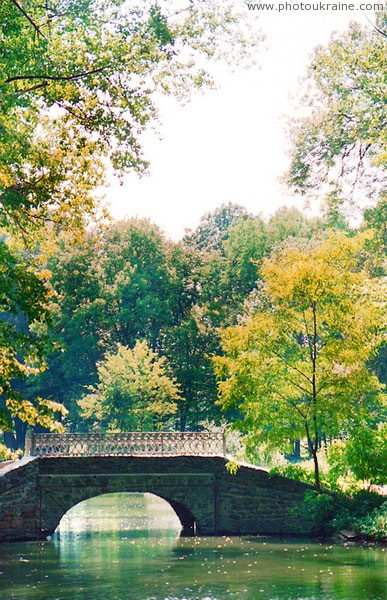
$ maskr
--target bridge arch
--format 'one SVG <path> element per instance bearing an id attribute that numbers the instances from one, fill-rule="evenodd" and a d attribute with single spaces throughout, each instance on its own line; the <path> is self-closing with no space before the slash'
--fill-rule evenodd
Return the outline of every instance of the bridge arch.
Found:
<path id="1" fill-rule="evenodd" d="M 181 504 L 155 494 L 140 494 L 136 492 L 115 492 L 111 493 L 98 494 L 76 504 L 63 514 L 54 533 L 72 532 L 67 527 L 69 523 L 66 518 L 75 513 L 76 517 L 82 519 L 82 513 L 79 509 L 84 505 L 90 507 L 86 514 L 88 519 L 94 524 L 98 521 L 106 519 L 110 521 L 109 525 L 114 525 L 115 519 L 119 530 L 118 523 L 126 520 L 133 527 L 123 527 L 127 529 L 135 528 L 136 518 L 145 523 L 151 524 L 153 529 L 174 529 L 182 535 L 192 535 L 195 530 L 195 518 L 187 508 Z M 138 507 L 143 507 L 143 512 L 139 518 L 137 511 Z M 160 518 L 160 524 L 156 521 Z"/>
<path id="2" fill-rule="evenodd" d="M 40 474 L 40 537 L 43 538 L 53 534 L 65 514 L 74 506 L 84 501 L 97 496 L 114 493 L 150 493 L 166 501 L 177 515 L 182 527 L 181 535 L 193 535 L 197 533 L 205 533 L 213 529 L 213 476 L 205 477 L 201 474 L 166 473 L 161 469 L 146 469 L 142 472 L 117 472 L 125 459 L 108 458 L 109 469 L 103 474 L 93 474 L 93 463 L 98 464 L 99 469 L 104 461 L 100 459 L 48 459 L 47 465 L 55 467 L 55 473 Z M 87 461 L 89 473 L 77 472 L 77 467 L 68 472 L 69 462 L 81 464 Z M 143 465 L 146 459 L 131 459 L 131 464 Z M 198 492 L 197 483 L 198 479 L 208 484 Z"/>
<path id="3" fill-rule="evenodd" d="M 74 499 L 68 503 L 62 503 L 58 504 L 53 497 L 50 498 L 44 497 L 41 516 L 41 521 L 39 537 L 42 539 L 52 535 L 58 527 L 62 519 L 73 507 L 93 498 L 108 494 L 117 493 L 118 489 L 114 492 L 102 492 L 94 491 L 87 494 L 82 494 L 78 496 L 78 501 Z M 181 527 L 181 531 L 180 535 L 185 536 L 191 536 L 196 534 L 201 529 L 198 521 L 189 509 L 182 503 L 158 494 L 151 492 L 154 495 L 166 501 L 171 507 L 180 521 Z M 124 492 L 126 490 L 119 490 Z"/>

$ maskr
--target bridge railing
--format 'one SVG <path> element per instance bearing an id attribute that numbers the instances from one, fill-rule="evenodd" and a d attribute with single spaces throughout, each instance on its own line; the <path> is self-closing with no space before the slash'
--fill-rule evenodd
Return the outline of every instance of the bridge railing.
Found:
<path id="1" fill-rule="evenodd" d="M 37 434 L 30 432 L 27 436 L 25 454 L 29 456 L 46 457 L 73 457 L 98 456 L 226 456 L 226 442 L 224 433 L 220 432 L 138 432 L 116 433 L 90 433 L 86 434 L 78 433 L 56 434 L 57 433 Z"/>

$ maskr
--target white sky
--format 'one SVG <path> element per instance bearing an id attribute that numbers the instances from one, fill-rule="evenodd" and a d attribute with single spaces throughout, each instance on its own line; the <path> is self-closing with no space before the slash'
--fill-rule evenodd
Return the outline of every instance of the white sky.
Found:
<path id="1" fill-rule="evenodd" d="M 302 207 L 302 201 L 292 195 L 279 180 L 289 163 L 285 130 L 286 118 L 292 112 L 291 97 L 297 94 L 300 78 L 304 76 L 311 52 L 318 43 L 328 43 L 331 32 L 344 30 L 350 21 L 355 19 L 366 25 L 366 19 L 361 12 L 305 12 L 259 13 L 250 11 L 249 15 L 261 28 L 266 37 L 258 56 L 258 66 L 247 71 L 225 72 L 221 69 L 218 89 L 194 95 L 190 103 L 182 107 L 173 98 L 164 99 L 160 111 L 161 121 L 160 136 L 150 132 L 142 137 L 146 157 L 151 163 L 149 176 L 141 178 L 133 174 L 126 177 L 122 187 L 114 180 L 106 193 L 111 214 L 117 219 L 135 216 L 148 217 L 162 228 L 170 238 L 179 239 L 187 228 L 195 229 L 202 215 L 229 201 L 241 204 L 253 213 L 267 216 L 284 204 Z"/>

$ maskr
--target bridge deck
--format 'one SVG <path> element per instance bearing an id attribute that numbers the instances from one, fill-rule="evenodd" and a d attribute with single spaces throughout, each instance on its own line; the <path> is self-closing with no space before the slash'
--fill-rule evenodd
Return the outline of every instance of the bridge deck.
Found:
<path id="1" fill-rule="evenodd" d="M 79 433 L 59 434 L 34 434 L 30 432 L 26 439 L 26 455 L 43 457 L 88 456 L 204 456 L 226 456 L 226 444 L 224 432 L 137 432 L 115 433 L 93 433 L 83 434 Z"/>

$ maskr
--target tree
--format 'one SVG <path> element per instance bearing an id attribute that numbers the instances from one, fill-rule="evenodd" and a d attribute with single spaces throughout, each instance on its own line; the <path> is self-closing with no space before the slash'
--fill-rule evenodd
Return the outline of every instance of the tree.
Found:
<path id="1" fill-rule="evenodd" d="M 53 351 L 46 357 L 47 369 L 35 377 L 29 378 L 28 384 L 31 391 L 37 394 L 43 394 L 64 404 L 69 411 L 68 419 L 73 426 L 76 421 L 78 412 L 76 402 L 84 391 L 84 386 L 96 383 L 96 366 L 108 349 L 112 347 L 110 331 L 113 327 L 110 321 L 109 303 L 106 295 L 104 273 L 101 262 L 102 231 L 88 231 L 81 244 L 69 243 L 64 237 L 58 240 L 56 249 L 49 259 L 47 265 L 51 274 L 51 284 L 56 292 L 52 304 L 49 331 L 50 339 L 56 343 Z"/>
<path id="2" fill-rule="evenodd" d="M 247 40 L 255 44 L 231 2 L 193 0 L 172 5 L 169 1 L 83 0 L 76 2 L 53 0 L 47 2 L 3 0 L 0 6 L 1 37 L 0 60 L 0 225 L 14 228 L 28 239 L 29 231 L 48 219 L 55 222 L 79 223 L 86 213 L 93 211 L 94 200 L 92 190 L 102 180 L 104 164 L 108 158 L 117 173 L 132 169 L 143 172 L 148 164 L 142 155 L 139 139 L 141 132 L 157 115 L 155 97 L 159 92 L 185 96 L 193 90 L 212 83 L 203 58 L 237 60 L 249 54 Z"/>
<path id="3" fill-rule="evenodd" d="M 84 417 L 98 424 L 101 429 L 112 431 L 151 431 L 165 428 L 172 424 L 171 416 L 175 414 L 178 408 L 177 403 L 182 400 L 179 389 L 174 379 L 170 376 L 165 358 L 152 351 L 147 343 L 138 341 L 132 349 L 119 345 L 116 353 L 107 353 L 104 360 L 98 366 L 98 376 L 99 380 L 96 386 L 90 388 L 91 393 L 83 397 L 79 402 Z"/>
<path id="4" fill-rule="evenodd" d="M 223 261 L 220 283 L 222 290 L 221 295 L 226 303 L 229 298 L 235 315 L 240 310 L 244 300 L 254 288 L 259 277 L 259 267 L 268 250 L 267 237 L 267 224 L 259 217 L 245 219 L 230 227 L 227 238 L 223 243 Z"/>
<path id="5" fill-rule="evenodd" d="M 381 276 L 386 274 L 387 270 L 387 193 L 383 193 L 375 207 L 364 210 L 364 215 L 363 229 L 371 231 L 371 237 L 366 242 L 366 248 L 368 264 L 368 269 L 373 276 Z"/>
<path id="6" fill-rule="evenodd" d="M 301 118 L 295 126 L 291 168 L 289 174 L 289 180 L 292 186 L 304 193 L 314 190 L 328 192 L 328 202 L 335 204 L 348 200 L 355 185 L 362 179 L 368 200 L 372 196 L 376 201 L 386 182 L 387 152 L 387 131 L 385 113 L 387 86 L 385 75 L 386 61 L 386 39 L 375 29 L 368 28 L 352 23 L 344 34 L 334 34 L 327 48 L 317 47 L 309 69 L 309 76 L 313 84 L 305 97 L 311 107 L 309 116 Z M 377 16 L 379 29 L 386 29 L 387 19 L 385 12 Z"/>
<path id="7" fill-rule="evenodd" d="M 33 268 L 21 255 L 7 245 L 4 239 L 0 239 L 0 433 L 12 431 L 17 420 L 32 424 L 38 423 L 45 427 L 57 429 L 61 427 L 57 420 L 58 413 L 64 414 L 65 410 L 57 403 L 41 397 L 32 397 L 25 395 L 22 383 L 27 377 L 44 369 L 44 358 L 51 345 L 46 330 L 45 325 L 49 317 L 49 307 L 52 297 L 52 292 L 48 284 L 48 273 L 42 269 Z M 17 441 L 19 447 L 23 440 L 19 437 Z"/>
<path id="8" fill-rule="evenodd" d="M 376 485 L 386 485 L 387 481 L 386 461 L 387 461 L 387 422 L 373 423 L 372 420 L 369 422 L 364 422 L 359 424 L 348 439 L 336 441 L 329 449 L 328 456 L 329 463 L 336 477 L 347 477 L 349 468 L 352 476 L 361 481 Z"/>
<path id="9" fill-rule="evenodd" d="M 264 257 L 269 255 L 272 248 L 291 237 L 308 239 L 317 233 L 327 237 L 326 224 L 323 219 L 308 218 L 295 208 L 280 207 L 267 223 L 259 216 L 253 216 L 241 210 L 239 206 L 230 204 L 204 216 L 197 230 L 185 238 L 185 243 L 198 245 L 202 265 L 198 269 L 201 294 L 199 302 L 208 309 L 208 314 L 214 327 L 230 325 L 236 322 L 238 315 L 243 309 L 244 302 L 260 278 L 260 266 Z"/>
<path id="10" fill-rule="evenodd" d="M 205 318 L 205 309 L 194 306 L 191 311 L 178 326 L 164 329 L 162 337 L 162 352 L 167 358 L 174 375 L 179 383 L 185 401 L 179 404 L 178 412 L 179 426 L 180 431 L 191 430 L 198 430 L 204 420 L 215 422 L 220 420 L 220 408 L 216 405 L 217 393 L 216 381 L 212 362 L 210 356 L 219 351 L 219 338 L 216 332 Z"/>
<path id="11" fill-rule="evenodd" d="M 137 339 L 146 339 L 153 349 L 157 348 L 160 332 L 163 327 L 173 323 L 175 310 L 174 301 L 183 301 L 183 291 L 176 295 L 177 276 L 171 260 L 170 247 L 163 234 L 157 226 L 144 219 L 140 220 L 134 219 L 115 224 L 106 230 L 101 263 L 103 267 L 107 298 L 112 325 L 114 323 L 115 334 L 114 339 L 125 345 L 133 347 Z"/>
<path id="12" fill-rule="evenodd" d="M 270 216 L 267 226 L 267 237 L 269 250 L 275 246 L 284 242 L 289 238 L 297 238 L 310 239 L 317 234 L 322 234 L 327 228 L 328 223 L 324 222 L 322 218 L 316 217 L 309 218 L 295 207 L 282 206 L 278 208 L 274 214 Z"/>
<path id="13" fill-rule="evenodd" d="M 245 219 L 251 216 L 242 206 L 231 203 L 223 204 L 212 212 L 206 213 L 200 220 L 198 227 L 193 231 L 187 230 L 183 239 L 184 243 L 189 246 L 193 247 L 200 251 L 209 252 L 221 249 L 222 242 L 227 239 L 229 229 L 240 221 Z"/>
<path id="14" fill-rule="evenodd" d="M 97 364 L 107 352 L 112 352 L 118 344 L 134 348 L 137 340 L 146 340 L 153 349 L 162 352 L 165 332 L 180 326 L 197 298 L 198 290 L 194 270 L 196 258 L 193 252 L 167 240 L 158 227 L 145 219 L 131 219 L 100 228 L 91 229 L 80 244 L 68 243 L 65 238 L 58 242 L 58 249 L 50 258 L 48 266 L 52 274 L 51 282 L 57 293 L 55 312 L 50 330 L 52 337 L 61 345 L 48 358 L 48 369 L 30 384 L 37 392 L 46 394 L 64 403 L 68 410 L 72 429 L 82 427 L 77 401 L 84 392 L 84 387 L 94 385 L 97 380 Z"/>
<path id="15" fill-rule="evenodd" d="M 258 272 L 257 264 L 253 263 L 261 258 L 265 241 L 265 225 L 261 218 L 252 216 L 241 206 L 230 203 L 221 206 L 211 213 L 207 213 L 201 218 L 198 228 L 192 232 L 188 232 L 183 239 L 185 245 L 196 249 L 200 257 L 200 263 L 197 268 L 200 288 L 200 296 L 199 303 L 207 308 L 207 318 L 210 318 L 213 326 L 217 327 L 221 324 L 230 323 L 240 307 L 241 300 L 254 286 Z"/>
<path id="16" fill-rule="evenodd" d="M 288 243 L 263 262 L 262 270 L 263 287 L 253 310 L 239 326 L 223 330 L 222 345 L 225 356 L 215 358 L 222 405 L 226 408 L 238 408 L 245 417 L 237 425 L 249 432 L 251 443 L 265 442 L 273 447 L 284 449 L 289 440 L 304 438 L 314 463 L 316 488 L 320 490 L 320 478 L 318 452 L 323 436 L 339 436 L 370 417 L 371 412 L 377 409 L 384 400 L 381 383 L 366 367 L 379 346 L 385 318 L 385 304 L 379 296 L 383 297 L 375 280 L 371 281 L 359 267 L 359 252 L 363 243 L 362 238 L 349 238 L 342 234 L 336 234 L 321 242 Z"/>
<path id="17" fill-rule="evenodd" d="M 234 323 L 242 309 L 244 300 L 254 288 L 259 277 L 259 266 L 268 251 L 267 242 L 267 228 L 265 222 L 259 217 L 250 217 L 239 220 L 236 224 L 230 226 L 227 232 L 227 236 L 222 242 L 219 250 L 210 254 L 205 258 L 201 276 L 202 284 L 201 302 L 207 306 L 214 327 L 230 325 Z"/>

